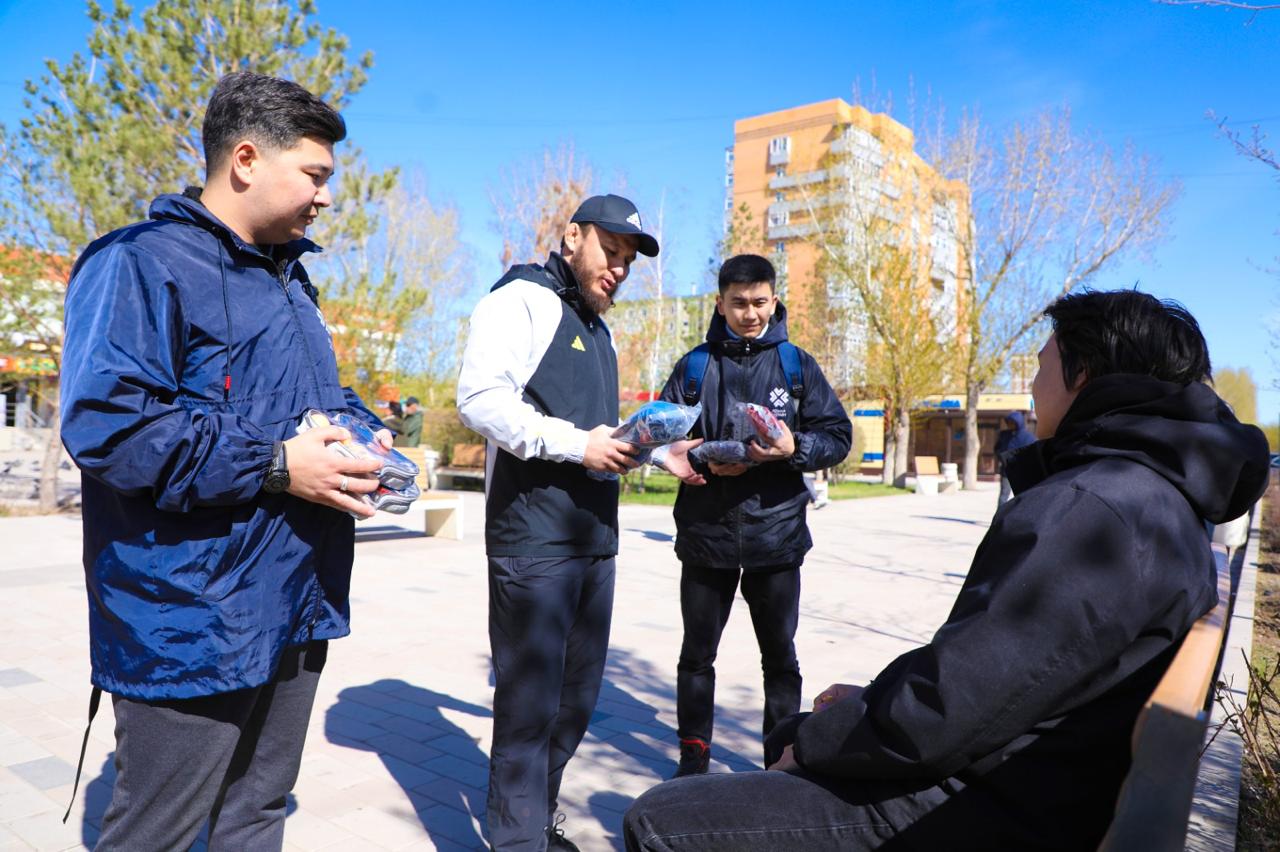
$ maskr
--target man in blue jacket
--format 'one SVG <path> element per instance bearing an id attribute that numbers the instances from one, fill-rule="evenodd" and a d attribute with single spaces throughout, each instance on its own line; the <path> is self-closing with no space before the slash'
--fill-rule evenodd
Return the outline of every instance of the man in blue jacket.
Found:
<path id="1" fill-rule="evenodd" d="M 948 618 L 928 643 L 893 660 L 866 686 L 832 685 L 815 699 L 815 711 L 780 722 L 769 742 L 773 771 L 679 779 L 649 790 L 625 816 L 626 849 L 635 850 L 770 850 L 1096 850 L 1107 829 L 1128 764 L 1134 720 L 1194 622 L 1216 604 L 1215 562 L 1203 524 L 1236 518 L 1258 499 L 1268 483 L 1268 443 L 1259 429 L 1239 423 L 1209 385 L 1209 354 L 1195 319 L 1180 306 L 1132 291 L 1069 294 L 1046 309 L 1054 331 L 1042 349 L 1033 388 L 1039 441 L 1011 457 L 1008 468 L 1016 497 L 998 509 Z"/>
<path id="2" fill-rule="evenodd" d="M 328 640 L 349 633 L 349 587 L 354 538 L 352 514 L 373 514 L 356 496 L 374 489 L 373 463 L 345 459 L 325 447 L 347 434 L 334 426 L 295 436 L 297 420 L 308 408 L 351 411 L 380 431 L 381 424 L 340 381 L 331 341 L 300 256 L 317 248 L 302 236 L 329 199 L 334 145 L 345 137 L 344 121 L 331 107 L 292 82 L 241 72 L 221 79 L 211 98 L 203 126 L 207 187 L 155 199 L 149 219 L 104 236 L 87 247 L 74 268 L 66 300 L 62 437 L 83 474 L 83 512 L 94 709 L 101 689 L 113 694 L 117 777 L 97 848 L 114 850 L 187 849 L 208 819 L 211 849 L 281 849 L 287 794 L 296 780 L 307 724 Z"/>
<path id="3" fill-rule="evenodd" d="M 763 733 L 767 736 L 779 720 L 800 710 L 801 678 L 794 645 L 800 594 L 800 566 L 812 543 L 805 519 L 809 496 L 802 473 L 830 468 L 844 459 L 850 449 L 852 428 L 847 414 L 814 359 L 787 339 L 786 312 L 775 293 L 776 270 L 766 258 L 748 254 L 729 258 L 719 272 L 716 308 L 704 344 L 678 361 L 660 398 L 689 405 L 702 402 L 702 416 L 691 435 L 711 441 L 743 439 L 755 434 L 735 411 L 736 403 L 755 403 L 770 409 L 781 423 L 782 435 L 773 442 L 758 438 L 750 442 L 744 462 L 708 463 L 697 470 L 707 478 L 706 486 L 680 488 L 674 510 L 677 528 L 676 551 L 682 565 L 680 595 L 684 634 L 678 665 L 677 702 L 680 760 L 677 776 L 706 773 L 709 764 L 714 708 L 714 659 L 738 586 L 748 604 L 762 660 L 765 698 Z"/>

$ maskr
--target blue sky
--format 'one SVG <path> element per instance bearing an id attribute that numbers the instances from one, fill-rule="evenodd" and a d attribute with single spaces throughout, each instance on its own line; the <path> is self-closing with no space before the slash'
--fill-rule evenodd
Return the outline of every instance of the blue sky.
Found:
<path id="1" fill-rule="evenodd" d="M 1260 386 L 1260 417 L 1273 422 L 1280 414 L 1279 374 L 1267 331 L 1280 315 L 1280 262 L 1280 183 L 1275 172 L 1237 155 L 1204 116 L 1207 109 L 1236 121 L 1258 121 L 1280 148 L 1280 11 L 1260 14 L 1246 27 L 1247 13 L 1159 5 L 1148 0 L 982 2 L 682 3 L 663 2 L 598 4 L 363 2 L 319 1 L 319 20 L 350 35 L 354 50 L 375 52 L 371 81 L 346 111 L 351 134 L 377 165 L 400 165 L 424 173 L 433 196 L 460 206 L 464 240 L 473 249 L 477 295 L 500 273 L 489 196 L 502 170 L 567 140 L 591 160 L 606 190 L 618 174 L 649 217 L 659 198 L 665 197 L 670 270 L 681 293 L 703 285 L 722 204 L 723 149 L 732 142 L 733 119 L 833 97 L 850 97 L 854 82 L 892 92 L 902 106 L 913 80 L 918 94 L 928 90 L 953 112 L 975 107 L 996 127 L 1031 117 L 1044 106 L 1070 105 L 1078 128 L 1091 127 L 1117 146 L 1127 139 L 1159 160 L 1160 172 L 1180 179 L 1185 190 L 1174 208 L 1169 237 L 1146 257 L 1129 259 L 1096 282 L 1103 287 L 1132 286 L 1182 300 L 1201 321 L 1216 365 L 1251 367 Z M 89 28 L 81 1 L 0 0 L 0 121 L 11 126 L 21 114 L 21 81 L 41 73 L 46 56 L 63 61 L 84 47 Z"/>

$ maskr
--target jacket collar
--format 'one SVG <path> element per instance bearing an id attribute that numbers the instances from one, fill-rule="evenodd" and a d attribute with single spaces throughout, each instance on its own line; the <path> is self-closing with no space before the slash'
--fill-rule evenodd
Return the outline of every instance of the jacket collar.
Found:
<path id="1" fill-rule="evenodd" d="M 242 252 L 264 258 L 274 264 L 293 262 L 305 253 L 323 251 L 318 245 L 304 237 L 281 245 L 269 247 L 269 251 L 265 252 L 244 240 L 203 205 L 200 199 L 201 187 L 189 187 L 181 194 L 168 194 L 157 197 L 150 206 L 149 215 L 150 219 L 182 222 L 199 227 L 230 243 Z"/>
<path id="2" fill-rule="evenodd" d="M 550 252 L 544 267 L 547 272 L 557 282 L 556 293 L 586 320 L 599 319 L 588 306 L 582 297 L 580 285 L 570 265 L 557 251 Z"/>
<path id="3" fill-rule="evenodd" d="M 706 341 L 715 349 L 729 355 L 743 355 L 775 347 L 780 343 L 788 339 L 787 326 L 787 310 L 780 300 L 767 328 L 761 335 L 752 339 L 744 339 L 733 333 L 729 327 L 724 317 L 718 310 L 713 313 L 706 335 Z"/>

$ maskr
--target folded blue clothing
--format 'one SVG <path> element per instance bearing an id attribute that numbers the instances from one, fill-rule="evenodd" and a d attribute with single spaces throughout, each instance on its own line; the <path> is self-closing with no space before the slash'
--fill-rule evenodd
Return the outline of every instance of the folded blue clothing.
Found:
<path id="1" fill-rule="evenodd" d="M 690 450 L 689 454 L 690 458 L 696 461 L 706 463 L 739 463 L 754 464 L 747 452 L 747 445 L 744 441 L 723 440 L 717 441 L 705 442 Z"/>
<path id="2" fill-rule="evenodd" d="M 702 407 L 700 403 L 692 407 L 663 401 L 652 401 L 642 406 L 617 428 L 612 434 L 615 439 L 629 443 L 643 451 L 635 455 L 640 464 L 648 463 L 652 449 L 672 443 L 685 437 L 701 415 Z M 617 474 L 607 472 L 587 471 L 589 477 L 602 480 L 618 479 Z"/>

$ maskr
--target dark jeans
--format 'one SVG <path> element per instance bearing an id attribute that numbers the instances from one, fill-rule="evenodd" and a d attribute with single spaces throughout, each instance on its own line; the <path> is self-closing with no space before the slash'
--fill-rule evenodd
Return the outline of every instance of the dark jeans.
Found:
<path id="1" fill-rule="evenodd" d="M 521 557 L 489 557 L 489 630 L 495 679 L 493 740 L 491 748 L 487 820 L 493 850 L 544 850 L 547 826 L 556 806 L 563 771 L 585 733 L 601 687 L 611 621 L 615 567 L 614 558 L 584 557 L 529 558 Z"/>
<path id="2" fill-rule="evenodd" d="M 624 819 L 625 848 L 631 852 L 712 852 L 801 852 L 830 850 L 844 852 L 878 849 L 944 801 L 947 796 L 937 787 L 888 783 L 824 782 L 804 772 L 755 771 L 679 778 L 653 787 L 634 802 Z M 766 742 L 766 764 L 773 763 L 795 738 L 797 728 L 807 714 L 797 714 L 781 721 Z M 950 849 L 953 838 L 934 838 L 921 849 Z M 908 842 L 902 849 L 915 848 Z"/>
<path id="3" fill-rule="evenodd" d="M 748 572 L 684 565 L 681 578 L 681 605 L 684 635 L 678 666 L 677 689 L 678 735 L 683 739 L 696 738 L 710 743 L 713 731 L 715 678 L 714 662 L 740 579 L 742 593 L 748 605 L 762 661 L 765 699 L 763 733 L 766 737 L 778 721 L 796 712 L 800 707 L 802 682 L 793 642 L 797 627 L 800 590 L 799 566 L 788 566 L 773 570 Z"/>
<path id="4" fill-rule="evenodd" d="M 117 775 L 96 850 L 188 850 L 207 820 L 210 824 L 208 849 L 215 850 L 277 850 L 282 849 L 287 795 L 296 781 L 317 683 L 327 655 L 327 641 L 287 649 L 272 680 L 258 687 L 191 699 L 146 702 L 113 695 L 116 747 L 114 759 Z"/>
<path id="5" fill-rule="evenodd" d="M 868 784 L 835 791 L 804 775 L 777 771 L 753 771 L 684 777 L 663 783 L 642 794 L 625 814 L 624 826 L 626 849 L 632 852 L 845 852 L 886 848 L 933 850 L 1000 848 L 982 846 L 980 835 L 959 836 L 949 840 L 934 838 L 921 847 L 910 843 L 890 845 L 902 832 L 941 804 L 947 797 L 937 786 L 917 791 L 889 784 Z"/>

